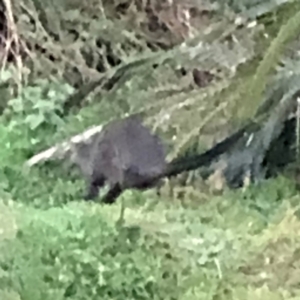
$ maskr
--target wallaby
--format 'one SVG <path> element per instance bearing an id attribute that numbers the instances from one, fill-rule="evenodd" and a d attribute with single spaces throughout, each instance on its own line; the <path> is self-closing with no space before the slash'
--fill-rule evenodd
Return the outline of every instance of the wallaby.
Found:
<path id="1" fill-rule="evenodd" d="M 96 198 L 100 189 L 106 182 L 110 185 L 110 189 L 102 201 L 108 203 L 113 203 L 120 194 L 127 188 L 145 189 L 157 186 L 161 183 L 161 179 L 165 177 L 173 177 L 185 171 L 191 171 L 210 164 L 214 161 L 223 153 L 229 150 L 239 139 L 243 137 L 248 128 L 251 128 L 252 123 L 248 124 L 203 153 L 184 157 L 178 157 L 167 163 L 165 158 L 166 156 L 164 147 L 161 141 L 157 136 L 152 134 L 149 129 L 145 127 L 137 116 L 132 116 L 119 120 L 113 121 L 106 125 L 104 129 L 89 142 L 74 145 L 74 149 L 72 159 L 80 168 L 86 178 L 88 189 L 84 198 L 87 200 Z"/>
<path id="2" fill-rule="evenodd" d="M 95 199 L 99 192 L 99 188 L 103 187 L 106 182 L 110 185 L 110 189 L 102 201 L 108 203 L 113 203 L 116 199 L 124 190 L 129 188 L 146 189 L 153 187 L 159 183 L 160 177 L 165 172 L 166 166 L 166 156 L 164 147 L 160 139 L 142 124 L 141 120 L 136 116 L 132 116 L 120 120 L 114 121 L 106 125 L 103 129 L 91 142 L 75 145 L 73 160 L 80 168 L 87 181 L 87 191 L 84 197 L 87 200 Z"/>

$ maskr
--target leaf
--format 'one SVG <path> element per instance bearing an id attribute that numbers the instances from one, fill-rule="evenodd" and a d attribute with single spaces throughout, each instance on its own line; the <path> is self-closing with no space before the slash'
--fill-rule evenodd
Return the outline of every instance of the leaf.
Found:
<path id="1" fill-rule="evenodd" d="M 65 12 L 64 15 L 65 19 L 69 21 L 75 21 L 79 19 L 80 19 L 80 13 L 78 9 L 74 10 L 70 10 Z"/>
<path id="2" fill-rule="evenodd" d="M 41 114 L 37 115 L 30 115 L 25 118 L 25 123 L 29 124 L 31 130 L 34 130 L 42 124 L 45 120 L 44 116 Z"/>
<path id="3" fill-rule="evenodd" d="M 20 98 L 17 98 L 10 100 L 8 104 L 14 111 L 15 112 L 23 112 L 24 110 L 23 99 L 19 97 Z"/>
<path id="4" fill-rule="evenodd" d="M 11 78 L 12 78 L 12 73 L 8 70 L 2 70 L 0 73 L 0 80 L 1 82 L 5 82 Z"/>
<path id="5" fill-rule="evenodd" d="M 39 100 L 34 104 L 33 108 L 36 109 L 41 109 L 45 111 L 54 110 L 55 106 L 54 103 L 48 100 Z"/>

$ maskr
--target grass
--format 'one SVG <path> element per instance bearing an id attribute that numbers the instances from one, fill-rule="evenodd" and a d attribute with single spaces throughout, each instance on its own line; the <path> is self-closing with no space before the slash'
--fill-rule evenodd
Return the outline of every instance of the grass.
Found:
<path id="1" fill-rule="evenodd" d="M 121 228 L 115 226 L 120 214 L 121 200 L 113 206 L 107 206 L 79 201 L 66 201 L 64 205 L 41 208 L 26 202 L 5 200 L 1 204 L 0 233 L 0 293 L 3 299 L 23 299 L 27 300 L 52 299 L 212 299 L 298 299 L 300 283 L 300 228 L 298 203 L 300 198 L 292 188 L 292 184 L 282 177 L 267 182 L 261 187 L 252 187 L 248 191 L 227 192 L 221 196 L 213 196 L 197 205 L 182 205 L 177 199 L 157 199 L 151 191 L 146 193 L 126 192 L 122 197 L 126 204 L 124 224 Z"/>
<path id="2" fill-rule="evenodd" d="M 198 299 L 213 300 L 300 299 L 300 268 L 299 259 L 300 247 L 299 196 L 294 183 L 283 176 L 269 180 L 260 185 L 250 186 L 247 190 L 227 191 L 222 195 L 215 196 L 189 186 L 183 201 L 165 194 L 158 198 L 153 191 L 143 192 L 126 191 L 115 205 L 109 206 L 83 202 L 81 198 L 84 182 L 76 173 L 69 173 L 67 168 L 59 163 L 51 163 L 31 169 L 28 174 L 19 168 L 27 158 L 65 135 L 81 132 L 78 127 L 85 127 L 78 117 L 78 122 L 65 124 L 58 133 L 50 126 L 45 125 L 35 131 L 22 124 L 12 129 L 8 124 L 1 123 L 0 178 L 0 299 L 17 300 L 60 300 L 65 299 L 76 300 L 117 299 L 189 300 Z M 120 226 L 121 199 L 125 202 L 124 223 Z M 94 120 L 88 119 L 96 124 L 100 116 L 95 113 Z"/>

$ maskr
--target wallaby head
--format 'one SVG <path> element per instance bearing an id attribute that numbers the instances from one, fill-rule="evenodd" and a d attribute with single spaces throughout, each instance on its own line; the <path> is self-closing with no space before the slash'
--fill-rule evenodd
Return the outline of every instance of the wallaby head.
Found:
<path id="1" fill-rule="evenodd" d="M 91 150 L 93 146 L 91 141 L 87 142 L 85 142 L 77 143 L 72 145 L 71 158 L 71 162 L 79 167 L 81 171 L 85 177 L 90 177 L 92 174 L 92 168 L 93 170 L 91 163 L 92 162 L 91 157 Z"/>

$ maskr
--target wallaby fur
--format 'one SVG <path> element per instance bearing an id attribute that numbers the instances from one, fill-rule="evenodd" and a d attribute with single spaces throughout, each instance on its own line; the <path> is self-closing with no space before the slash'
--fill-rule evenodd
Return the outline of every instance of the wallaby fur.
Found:
<path id="1" fill-rule="evenodd" d="M 130 188 L 146 189 L 157 185 L 159 176 L 165 172 L 166 166 L 166 157 L 165 150 L 161 141 L 158 137 L 151 133 L 149 129 L 145 127 L 137 116 L 132 116 L 120 120 L 114 121 L 106 125 L 101 133 L 88 143 L 74 145 L 73 160 L 79 167 L 86 178 L 88 187 L 87 192 L 84 198 L 87 200 L 96 198 L 101 187 L 107 182 L 111 188 L 103 200 L 105 203 L 113 203 L 123 190 Z"/>

